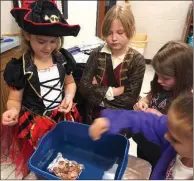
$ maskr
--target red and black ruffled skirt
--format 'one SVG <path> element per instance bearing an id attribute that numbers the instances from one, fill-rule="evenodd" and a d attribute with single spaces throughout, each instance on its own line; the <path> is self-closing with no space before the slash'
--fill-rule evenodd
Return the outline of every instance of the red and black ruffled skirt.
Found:
<path id="1" fill-rule="evenodd" d="M 19 115 L 18 123 L 14 126 L 5 126 L 1 125 L 1 163 L 5 163 L 8 157 L 12 164 L 15 164 L 16 170 L 16 177 L 20 175 L 26 176 L 29 172 L 28 167 L 28 161 L 31 156 L 35 150 L 41 137 L 46 133 L 55 127 L 55 124 L 65 119 L 66 120 L 72 121 L 76 120 L 76 122 L 82 122 L 82 119 L 79 114 L 75 106 L 73 106 L 71 113 L 65 114 L 60 112 L 56 109 L 47 113 L 44 117 L 35 113 L 24 107 L 21 108 L 20 117 Z"/>

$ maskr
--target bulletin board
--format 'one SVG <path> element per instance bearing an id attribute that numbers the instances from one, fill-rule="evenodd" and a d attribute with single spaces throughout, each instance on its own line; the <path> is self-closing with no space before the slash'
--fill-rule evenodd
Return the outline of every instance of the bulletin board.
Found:
<path id="1" fill-rule="evenodd" d="M 55 3 L 63 15 L 64 18 L 67 19 L 68 19 L 68 0 L 49 0 Z M 13 2 L 13 6 L 14 8 L 21 7 L 28 7 L 29 5 L 30 4 L 35 1 L 37 0 L 12 0 Z"/>

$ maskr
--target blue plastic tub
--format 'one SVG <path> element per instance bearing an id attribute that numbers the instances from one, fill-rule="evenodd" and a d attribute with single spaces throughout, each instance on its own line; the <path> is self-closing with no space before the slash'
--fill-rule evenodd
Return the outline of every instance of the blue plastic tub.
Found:
<path id="1" fill-rule="evenodd" d="M 51 131 L 46 134 L 41 140 L 36 150 L 29 160 L 28 164 L 31 171 L 41 178 L 52 180 L 60 179 L 53 174 L 49 173 L 47 169 L 48 165 L 52 162 L 57 155 L 58 152 L 61 152 L 64 157 L 70 160 L 74 160 L 79 163 L 84 165 L 85 168 L 78 179 L 81 180 L 95 180 L 102 179 L 104 172 L 111 168 L 115 162 L 118 166 L 115 176 L 115 179 L 121 179 L 125 171 L 127 165 L 128 159 L 129 142 L 128 139 L 121 135 L 110 135 L 104 134 L 100 140 L 94 141 L 90 138 L 88 134 L 88 130 L 89 126 L 87 125 L 71 122 L 65 121 L 57 124 L 55 128 Z"/>

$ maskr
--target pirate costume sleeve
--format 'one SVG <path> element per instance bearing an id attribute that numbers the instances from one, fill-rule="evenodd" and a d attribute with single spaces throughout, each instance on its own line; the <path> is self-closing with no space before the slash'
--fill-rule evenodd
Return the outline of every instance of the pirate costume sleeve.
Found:
<path id="1" fill-rule="evenodd" d="M 140 133 L 133 135 L 133 137 L 134 141 L 138 144 L 137 149 L 137 153 L 138 157 L 147 161 L 150 163 L 151 163 L 153 169 L 154 169 L 156 165 L 162 154 L 162 149 L 157 145 L 153 143 L 146 139 L 144 135 Z M 162 113 L 163 114 L 167 114 L 169 107 L 173 100 L 173 92 L 170 90 L 164 90 L 160 84 L 157 88 L 157 90 L 154 89 L 154 93 L 153 90 L 147 95 L 149 100 L 148 105 L 149 108 L 155 109 Z M 158 81 L 158 77 L 156 73 L 155 73 L 154 77 L 150 84 L 152 90 L 153 83 Z"/>
<path id="2" fill-rule="evenodd" d="M 22 174 L 26 175 L 28 171 L 28 165 L 27 167 L 28 160 L 34 151 L 41 137 L 55 126 L 56 123 L 64 119 L 64 114 L 61 114 L 57 109 L 64 96 L 64 79 L 66 75 L 70 75 L 75 69 L 76 63 L 72 55 L 65 49 L 61 48 L 58 52 L 53 52 L 53 66 L 43 70 L 38 70 L 35 64 L 34 64 L 31 52 L 24 53 L 21 58 L 17 59 L 13 58 L 7 65 L 4 72 L 4 77 L 5 81 L 10 88 L 17 90 L 25 89 L 24 90 L 21 109 L 18 120 L 18 124 L 12 127 L 2 126 L 1 133 L 1 139 L 3 140 L 3 144 L 1 144 L 1 151 L 8 154 L 10 156 L 11 160 L 16 166 L 16 175 Z M 38 0 L 26 7 L 12 9 L 11 13 L 22 30 L 31 34 L 57 37 L 66 36 L 75 36 L 79 33 L 80 27 L 79 25 L 69 25 L 62 16 L 59 10 L 57 9 L 56 4 L 48 0 Z M 69 120 L 73 117 L 80 121 L 80 118 L 76 108 L 74 106 L 72 115 L 67 115 L 66 119 Z"/>
<path id="3" fill-rule="evenodd" d="M 93 119 L 97 118 L 101 110 L 105 108 L 118 109 L 133 109 L 133 106 L 136 102 L 138 98 L 141 88 L 145 71 L 145 61 L 143 56 L 132 48 L 129 48 L 121 63 L 114 68 L 110 51 L 101 51 L 105 47 L 100 47 L 93 51 L 89 58 L 80 83 L 80 91 L 83 96 L 87 98 L 86 115 L 88 124 L 91 124 Z M 113 100 L 107 99 L 110 87 L 119 87 L 124 85 L 124 93 L 119 96 L 115 96 Z M 92 82 L 94 76 L 98 84 L 93 85 Z"/>

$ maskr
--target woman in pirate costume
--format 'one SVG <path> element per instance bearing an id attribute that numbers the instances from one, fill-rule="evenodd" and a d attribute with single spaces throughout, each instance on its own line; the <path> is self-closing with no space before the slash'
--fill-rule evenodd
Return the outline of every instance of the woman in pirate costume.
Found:
<path id="1" fill-rule="evenodd" d="M 129 6 L 123 7 L 119 5 L 115 5 L 107 12 L 102 26 L 102 35 L 105 40 L 106 44 L 102 47 L 98 48 L 92 52 L 89 58 L 80 83 L 80 91 L 87 100 L 87 110 L 86 108 L 87 123 L 90 124 L 92 123 L 94 119 L 98 117 L 101 110 L 106 108 L 117 109 L 133 109 L 133 106 L 138 99 L 141 88 L 145 70 L 145 62 L 144 58 L 140 53 L 133 49 L 129 47 L 129 40 L 133 37 L 135 30 L 135 22 L 134 17 Z"/>
<path id="2" fill-rule="evenodd" d="M 22 43 L 24 50 L 22 57 L 18 59 L 13 58 L 7 65 L 4 74 L 4 78 L 7 84 L 10 88 L 10 91 L 7 103 L 7 111 L 3 113 L 2 118 L 1 140 L 2 140 L 1 152 L 8 153 L 12 161 L 16 166 L 17 176 L 22 172 L 24 176 L 28 173 L 27 164 L 29 158 L 32 154 L 37 146 L 38 142 L 43 135 L 54 127 L 56 123 L 64 119 L 71 120 L 73 119 L 80 120 L 78 112 L 73 104 L 73 100 L 76 90 L 76 85 L 72 73 L 74 71 L 76 63 L 71 54 L 66 50 L 62 48 L 63 40 L 63 36 L 77 36 L 80 29 L 80 25 L 70 25 L 65 21 L 60 12 L 54 3 L 48 0 L 38 0 L 24 8 L 15 8 L 11 10 L 11 13 L 22 30 Z"/>

